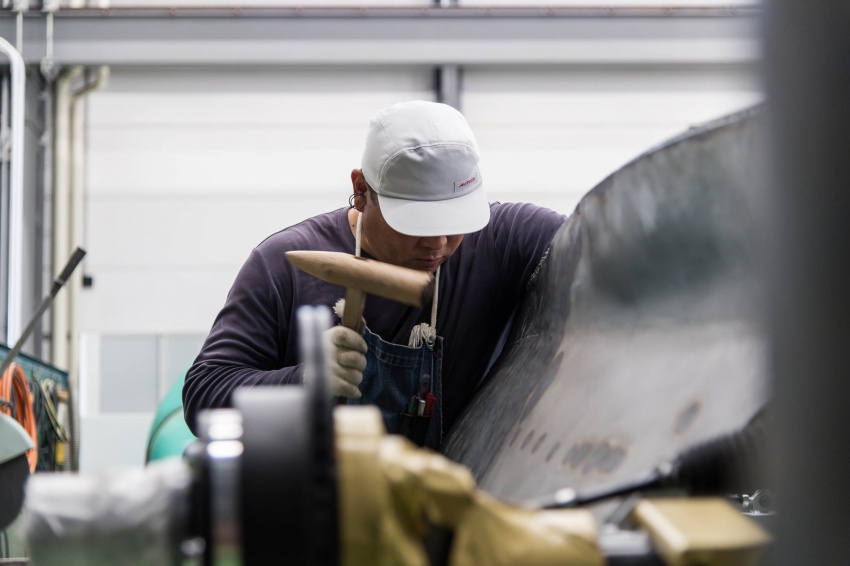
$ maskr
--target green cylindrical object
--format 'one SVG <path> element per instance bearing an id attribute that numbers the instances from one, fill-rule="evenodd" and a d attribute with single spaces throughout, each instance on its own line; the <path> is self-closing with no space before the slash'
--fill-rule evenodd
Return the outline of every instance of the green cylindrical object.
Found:
<path id="1" fill-rule="evenodd" d="M 182 391 L 185 375 L 185 371 L 172 385 L 159 407 L 152 424 L 147 446 L 146 463 L 176 456 L 181 456 L 186 447 L 197 439 L 192 433 L 185 421 L 183 414 Z"/>

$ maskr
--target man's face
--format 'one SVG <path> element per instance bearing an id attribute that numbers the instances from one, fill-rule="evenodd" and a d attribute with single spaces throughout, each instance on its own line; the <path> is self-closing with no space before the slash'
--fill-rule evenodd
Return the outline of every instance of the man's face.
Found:
<path id="1" fill-rule="evenodd" d="M 433 272 L 454 253 L 463 239 L 464 235 L 421 237 L 404 235 L 391 228 L 386 222 L 381 212 L 378 200 L 374 194 L 369 191 L 361 172 L 356 170 L 351 174 L 355 192 L 365 192 L 365 206 L 362 211 L 362 247 L 378 260 L 408 268 Z M 364 202 L 363 197 L 357 197 L 357 203 Z"/>

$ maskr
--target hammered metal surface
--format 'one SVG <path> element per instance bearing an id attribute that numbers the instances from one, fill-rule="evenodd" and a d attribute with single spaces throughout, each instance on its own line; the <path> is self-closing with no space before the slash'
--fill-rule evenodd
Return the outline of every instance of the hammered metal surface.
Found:
<path id="1" fill-rule="evenodd" d="M 629 163 L 588 193 L 558 234 L 518 313 L 511 335 L 489 378 L 448 437 L 443 449 L 447 456 L 471 468 L 481 488 L 509 501 L 542 497 L 564 487 L 594 490 L 640 480 L 656 466 L 698 443 L 740 430 L 768 400 L 766 342 L 758 323 L 761 295 L 754 226 L 759 216 L 760 112 L 751 110 L 688 132 Z"/>

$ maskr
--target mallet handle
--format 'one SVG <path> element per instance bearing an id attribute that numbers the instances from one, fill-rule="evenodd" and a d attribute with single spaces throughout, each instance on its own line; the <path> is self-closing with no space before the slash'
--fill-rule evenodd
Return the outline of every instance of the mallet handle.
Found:
<path id="1" fill-rule="evenodd" d="M 361 290 L 350 287 L 346 289 L 345 300 L 345 306 L 342 319 L 342 325 L 359 333 L 363 333 L 363 313 L 365 305 L 366 294 Z"/>

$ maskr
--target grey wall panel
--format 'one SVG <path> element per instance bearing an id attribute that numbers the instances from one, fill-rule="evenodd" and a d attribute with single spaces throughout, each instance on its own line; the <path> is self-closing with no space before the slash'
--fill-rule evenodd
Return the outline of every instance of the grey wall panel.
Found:
<path id="1" fill-rule="evenodd" d="M 101 339 L 101 356 L 100 411 L 104 413 L 147 413 L 155 410 L 157 401 L 158 345 L 155 336 L 137 335 L 139 336 L 106 336 Z"/>
<path id="2" fill-rule="evenodd" d="M 762 101 L 761 88 L 753 69 L 741 67 L 626 67 L 582 66 L 538 67 L 473 68 L 465 69 L 462 107 L 476 134 L 482 150 L 482 168 L 490 194 L 497 199 L 541 200 L 543 194 L 557 197 L 560 212 L 570 213 L 583 195 L 592 187 L 612 172 L 648 149 L 685 130 Z"/>

